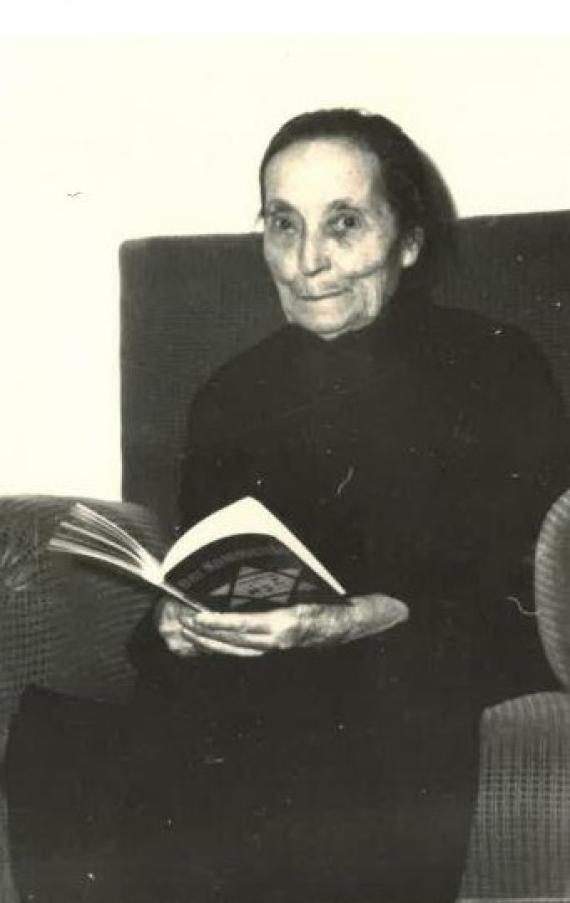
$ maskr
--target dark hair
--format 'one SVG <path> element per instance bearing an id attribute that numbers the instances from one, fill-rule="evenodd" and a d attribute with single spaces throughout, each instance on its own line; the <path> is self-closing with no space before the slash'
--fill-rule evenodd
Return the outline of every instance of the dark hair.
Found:
<path id="1" fill-rule="evenodd" d="M 405 133 L 402 129 L 386 117 L 357 110 L 340 108 L 303 113 L 285 123 L 271 139 L 260 164 L 259 175 L 262 205 L 265 199 L 265 173 L 270 160 L 281 151 L 298 142 L 322 138 L 343 138 L 349 140 L 371 152 L 379 162 L 387 198 L 396 217 L 401 232 L 405 232 L 420 226 L 424 235 L 423 247 L 417 264 L 405 272 L 408 281 L 432 282 L 437 276 L 442 256 L 450 250 L 450 225 L 456 217 L 454 204 L 446 184 L 432 161 Z"/>

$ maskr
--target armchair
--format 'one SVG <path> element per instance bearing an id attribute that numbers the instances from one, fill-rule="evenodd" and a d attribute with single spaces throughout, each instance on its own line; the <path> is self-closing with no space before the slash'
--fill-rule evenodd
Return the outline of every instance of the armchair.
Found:
<path id="1" fill-rule="evenodd" d="M 192 238 L 159 238 L 124 243 L 121 251 L 123 463 L 123 503 L 95 503 L 99 510 L 111 512 L 156 552 L 164 547 L 175 520 L 176 482 L 188 404 L 197 385 L 224 359 L 260 338 L 281 321 L 269 275 L 264 270 L 257 235 Z M 570 900 L 570 628 L 570 604 L 565 601 L 570 578 L 570 497 L 567 493 L 547 518 L 537 549 L 537 603 L 541 637 L 561 686 L 560 691 L 513 699 L 487 710 L 483 717 L 480 791 L 461 900 Z M 0 738 L 3 750 L 24 689 L 32 683 L 53 691 L 120 704 L 127 699 L 133 675 L 123 650 L 129 634 L 152 601 L 152 594 L 126 579 L 45 551 L 51 530 L 74 500 L 45 497 L 17 497 L 0 499 Z M 458 222 L 456 255 L 437 294 L 439 303 L 475 308 L 528 329 L 548 356 L 570 406 L 570 212 L 468 219 Z M 10 879 L 7 811 L 0 798 L 0 887 L 3 901 L 18 900 Z"/>

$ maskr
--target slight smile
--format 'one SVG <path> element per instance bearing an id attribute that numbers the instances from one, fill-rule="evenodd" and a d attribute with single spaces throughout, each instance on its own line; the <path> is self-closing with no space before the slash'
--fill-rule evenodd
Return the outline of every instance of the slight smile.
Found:
<path id="1" fill-rule="evenodd" d="M 346 290 L 338 290 L 336 291 L 329 292 L 322 294 L 315 295 L 313 294 L 300 294 L 299 296 L 302 300 L 307 301 L 317 301 L 335 297 L 344 294 Z"/>

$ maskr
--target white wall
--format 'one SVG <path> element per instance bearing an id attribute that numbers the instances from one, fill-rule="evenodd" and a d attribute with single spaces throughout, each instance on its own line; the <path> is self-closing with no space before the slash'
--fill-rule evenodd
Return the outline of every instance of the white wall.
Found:
<path id="1" fill-rule="evenodd" d="M 145 235 L 250 230 L 257 213 L 256 165 L 269 136 L 289 115 L 318 106 L 354 105 L 386 113 L 405 127 L 433 156 L 448 179 L 462 214 L 570 208 L 570 119 L 567 112 L 570 83 L 570 39 L 512 39 L 288 40 L 47 39 L 0 43 L 0 248 L 0 301 L 2 316 L 0 375 L 3 433 L 0 445 L 0 492 L 45 492 L 120 497 L 117 244 L 125 238 Z"/>

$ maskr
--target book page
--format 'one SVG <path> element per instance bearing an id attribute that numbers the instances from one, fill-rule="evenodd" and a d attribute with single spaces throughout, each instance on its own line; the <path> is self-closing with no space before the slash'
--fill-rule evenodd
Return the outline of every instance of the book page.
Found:
<path id="1" fill-rule="evenodd" d="M 241 533 L 214 541 L 181 561 L 168 575 L 168 580 L 187 598 L 207 609 L 221 611 L 249 610 L 260 611 L 301 604 L 346 602 L 348 597 L 337 592 L 286 545 L 270 536 L 259 534 Z"/>
<path id="2" fill-rule="evenodd" d="M 339 594 L 345 594 L 344 588 L 289 529 L 260 502 L 252 497 L 246 497 L 210 515 L 186 532 L 172 547 L 163 561 L 163 571 L 166 575 L 185 559 L 190 557 L 193 553 L 223 538 L 240 535 L 244 533 L 268 536 L 277 539 L 286 546 Z"/>

